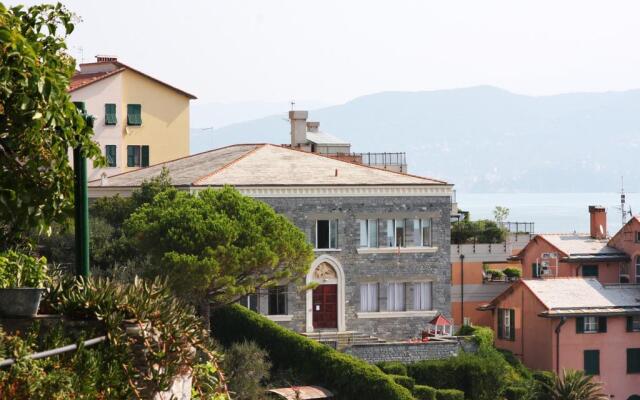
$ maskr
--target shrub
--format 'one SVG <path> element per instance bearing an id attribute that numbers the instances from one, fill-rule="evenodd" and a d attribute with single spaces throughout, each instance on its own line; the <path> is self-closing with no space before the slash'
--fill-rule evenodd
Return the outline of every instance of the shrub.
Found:
<path id="1" fill-rule="evenodd" d="M 465 397 L 464 392 L 454 389 L 438 389 L 436 392 L 436 400 L 464 400 Z"/>
<path id="2" fill-rule="evenodd" d="M 410 391 L 399 385 L 375 366 L 335 350 L 282 327 L 262 316 L 236 304 L 216 309 L 212 314 L 213 336 L 223 344 L 228 346 L 232 343 L 247 340 L 253 340 L 260 346 L 268 350 L 271 361 L 276 368 L 285 369 L 290 368 L 301 374 L 306 380 L 327 388 L 339 398 L 345 400 L 358 399 L 413 400 Z"/>
<path id="3" fill-rule="evenodd" d="M 413 391 L 414 397 L 418 400 L 436 400 L 436 394 L 437 390 L 429 386 L 423 385 L 415 385 Z"/>
<path id="4" fill-rule="evenodd" d="M 513 386 L 508 386 L 503 392 L 504 398 L 507 400 L 523 400 L 527 399 L 529 394 L 529 390 L 525 387 Z"/>
<path id="5" fill-rule="evenodd" d="M 502 271 L 507 277 L 512 278 L 519 278 L 522 276 L 522 272 L 520 269 L 516 268 L 506 268 Z"/>
<path id="6" fill-rule="evenodd" d="M 489 269 L 485 272 L 493 278 L 491 279 L 499 279 L 504 277 L 505 275 L 506 274 L 502 271 L 493 269 Z"/>
<path id="7" fill-rule="evenodd" d="M 30 287 L 35 288 L 42 287 L 47 279 L 47 271 L 46 260 L 44 257 L 36 258 L 11 250 L 4 252 L 0 252 L 0 288 L 9 288 Z"/>
<path id="8" fill-rule="evenodd" d="M 253 342 L 233 343 L 229 348 L 224 351 L 225 356 L 222 365 L 223 370 L 228 380 L 228 386 L 231 392 L 235 393 L 234 398 L 240 400 L 257 400 L 262 398 L 264 389 L 261 383 L 269 377 L 269 370 L 271 366 L 267 358 L 267 352 L 259 347 Z"/>
<path id="9" fill-rule="evenodd" d="M 472 336 L 475 331 L 475 327 L 466 324 L 461 326 L 456 334 L 458 336 Z"/>
<path id="10" fill-rule="evenodd" d="M 396 361 L 384 361 L 375 364 L 384 372 L 391 375 L 402 375 L 407 376 L 407 369 L 406 365 Z"/>
<path id="11" fill-rule="evenodd" d="M 396 375 L 390 374 L 389 376 L 398 384 L 412 391 L 415 385 L 415 380 L 412 378 L 405 375 Z"/>

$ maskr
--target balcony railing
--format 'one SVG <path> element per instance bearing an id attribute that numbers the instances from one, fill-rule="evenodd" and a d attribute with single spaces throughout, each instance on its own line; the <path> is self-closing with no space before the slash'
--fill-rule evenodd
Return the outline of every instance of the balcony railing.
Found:
<path id="1" fill-rule="evenodd" d="M 385 152 L 379 153 L 340 153 L 326 154 L 327 156 L 371 166 L 399 166 L 403 170 L 406 166 L 406 153 L 402 152 L 390 153 Z"/>
<path id="2" fill-rule="evenodd" d="M 516 222 L 507 221 L 503 222 L 500 222 L 500 225 L 510 233 L 527 233 L 531 234 L 535 233 L 534 224 L 533 222 Z"/>

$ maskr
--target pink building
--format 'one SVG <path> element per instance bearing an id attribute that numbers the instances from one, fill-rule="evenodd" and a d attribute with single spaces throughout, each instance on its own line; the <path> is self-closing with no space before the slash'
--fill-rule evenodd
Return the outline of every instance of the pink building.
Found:
<path id="1" fill-rule="evenodd" d="M 515 283 L 482 309 L 491 312 L 496 338 L 496 347 L 511 351 L 529 368 L 559 372 L 565 369 L 583 370 L 588 374 L 593 375 L 604 384 L 604 392 L 613 399 L 638 400 L 640 395 L 640 285 L 604 285 L 595 278 L 575 278 L 524 279 Z"/>

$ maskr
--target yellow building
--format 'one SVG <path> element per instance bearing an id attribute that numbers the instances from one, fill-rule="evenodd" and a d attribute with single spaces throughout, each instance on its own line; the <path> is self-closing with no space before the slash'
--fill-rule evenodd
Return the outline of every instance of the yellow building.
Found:
<path id="1" fill-rule="evenodd" d="M 96 56 L 96 62 L 80 64 L 80 70 L 74 76 L 69 90 L 73 101 L 85 102 L 88 113 L 96 118 L 94 126 L 95 135 L 94 139 L 100 146 L 107 160 L 107 167 L 94 169 L 92 165 L 88 165 L 88 176 L 90 180 L 160 163 L 189 155 L 189 102 L 196 97 L 124 64 L 111 56 Z"/>

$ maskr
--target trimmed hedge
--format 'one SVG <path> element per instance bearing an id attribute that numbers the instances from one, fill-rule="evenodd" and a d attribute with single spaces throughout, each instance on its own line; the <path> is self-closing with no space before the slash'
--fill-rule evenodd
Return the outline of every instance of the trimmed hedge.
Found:
<path id="1" fill-rule="evenodd" d="M 413 400 L 413 396 L 408 389 L 396 383 L 376 367 L 363 361 L 337 351 L 280 326 L 266 318 L 239 305 L 236 304 L 213 310 L 211 318 L 212 326 L 212 336 L 225 346 L 250 339 L 269 352 L 270 360 L 276 368 L 291 368 L 300 373 L 309 383 L 323 386 L 330 390 L 339 398 L 345 400 L 375 399 L 394 400 Z"/>
<path id="2" fill-rule="evenodd" d="M 437 400 L 436 397 L 437 390 L 429 386 L 423 385 L 414 385 L 413 391 L 414 397 L 418 400 Z"/>
<path id="3" fill-rule="evenodd" d="M 415 380 L 412 378 L 405 375 L 397 375 L 389 374 L 389 375 L 394 381 L 396 383 L 412 391 L 415 385 Z"/>
<path id="4" fill-rule="evenodd" d="M 438 389 L 436 393 L 436 400 L 464 400 L 464 392 L 454 389 Z"/>
<path id="5" fill-rule="evenodd" d="M 397 361 L 384 361 L 376 363 L 376 367 L 377 366 L 384 372 L 391 375 L 402 375 L 407 376 L 408 374 L 406 365 L 401 363 Z"/>

